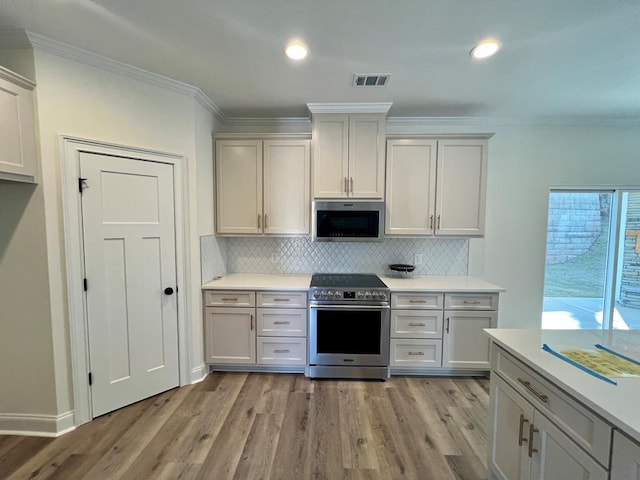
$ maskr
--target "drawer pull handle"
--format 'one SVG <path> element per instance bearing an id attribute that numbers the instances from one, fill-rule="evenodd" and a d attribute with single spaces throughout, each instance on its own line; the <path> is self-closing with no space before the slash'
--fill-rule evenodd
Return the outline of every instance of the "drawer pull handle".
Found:
<path id="1" fill-rule="evenodd" d="M 409 303 L 414 304 L 425 304 L 426 302 L 426 300 L 409 300 Z"/>
<path id="2" fill-rule="evenodd" d="M 272 300 L 275 302 L 288 302 L 291 300 L 287 298 L 276 298 Z"/>
<path id="3" fill-rule="evenodd" d="M 463 304 L 468 305 L 479 305 L 481 302 L 478 300 L 471 301 L 465 300 L 464 299 Z"/>
<path id="4" fill-rule="evenodd" d="M 409 323 L 409 326 L 414 327 L 424 327 L 427 325 L 424 323 Z"/>
<path id="5" fill-rule="evenodd" d="M 286 349 L 278 349 L 273 351 L 275 352 L 273 353 L 290 353 L 290 350 Z"/>
<path id="6" fill-rule="evenodd" d="M 531 459 L 532 457 L 534 452 L 538 452 L 538 450 L 534 448 L 533 447 L 533 437 L 534 433 L 538 433 L 540 431 L 539 430 L 535 428 L 533 424 L 530 424 L 529 429 L 529 436 L 528 455 Z"/>
<path id="7" fill-rule="evenodd" d="M 410 352 L 412 351 L 408 352 L 408 355 L 413 356 L 423 356 L 425 355 L 424 352 Z"/>
<path id="8" fill-rule="evenodd" d="M 534 395 L 540 400 L 545 403 L 548 401 L 548 396 L 540 392 L 533 387 L 530 382 L 519 377 L 518 376 L 517 381 L 521 384 L 529 391 Z"/>
<path id="9" fill-rule="evenodd" d="M 254 318 L 253 315 L 250 315 L 250 331 L 253 331 L 254 326 L 253 325 Z"/>
<path id="10" fill-rule="evenodd" d="M 288 325 L 291 323 L 288 321 L 276 321 L 275 320 L 274 325 Z"/>
<path id="11" fill-rule="evenodd" d="M 238 298 L 222 298 L 221 300 L 224 302 L 237 302 L 238 300 Z"/>
<path id="12" fill-rule="evenodd" d="M 524 424 L 529 422 L 524 416 L 523 414 L 520 414 L 519 428 L 518 439 L 518 446 L 522 446 L 523 442 L 527 442 L 527 439 L 523 437 L 524 428 Z"/>

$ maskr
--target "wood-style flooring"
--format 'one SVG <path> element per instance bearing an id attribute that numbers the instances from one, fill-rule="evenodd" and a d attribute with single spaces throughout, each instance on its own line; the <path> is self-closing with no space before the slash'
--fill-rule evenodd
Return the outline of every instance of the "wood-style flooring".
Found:
<path id="1" fill-rule="evenodd" d="M 196 479 L 371 480 L 375 479 L 464 480 L 486 479 L 488 380 L 483 378 L 394 377 L 387 381 L 355 381 L 311 380 L 301 375 L 215 372 L 198 384 L 175 389 L 98 418 L 59 438 L 0 436 L 0 479 Z"/>

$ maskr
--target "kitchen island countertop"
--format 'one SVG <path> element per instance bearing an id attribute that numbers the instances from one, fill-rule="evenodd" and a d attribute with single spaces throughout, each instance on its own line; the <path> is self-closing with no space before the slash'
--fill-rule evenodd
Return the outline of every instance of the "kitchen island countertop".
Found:
<path id="1" fill-rule="evenodd" d="M 618 385 L 613 385 L 591 375 L 543 350 L 542 345 L 546 343 L 552 350 L 559 351 L 568 349 L 583 348 L 593 350 L 595 344 L 601 344 L 621 353 L 640 360 L 640 331 L 620 330 L 609 331 L 591 330 L 549 330 L 489 329 L 485 330 L 493 342 L 503 348 L 537 372 L 575 398 L 631 437 L 640 440 L 640 417 L 636 400 L 640 398 L 640 377 L 614 378 Z"/>

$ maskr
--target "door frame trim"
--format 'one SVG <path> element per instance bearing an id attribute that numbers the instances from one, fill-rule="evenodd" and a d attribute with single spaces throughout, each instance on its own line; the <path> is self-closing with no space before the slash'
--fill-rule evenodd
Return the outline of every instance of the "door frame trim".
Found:
<path id="1" fill-rule="evenodd" d="M 191 306 L 188 300 L 191 296 L 190 238 L 189 231 L 188 164 L 186 156 L 70 136 L 61 135 L 60 139 L 61 153 L 62 206 L 64 225 L 64 239 L 66 263 L 67 294 L 69 318 L 69 339 L 74 407 L 74 425 L 78 426 L 92 420 L 91 391 L 88 381 L 89 364 L 88 323 L 86 300 L 83 287 L 84 255 L 82 236 L 82 215 L 78 179 L 80 175 L 80 153 L 93 153 L 137 160 L 146 160 L 174 165 L 174 186 L 176 250 L 178 341 L 179 380 L 180 387 L 191 383 L 192 341 Z"/>

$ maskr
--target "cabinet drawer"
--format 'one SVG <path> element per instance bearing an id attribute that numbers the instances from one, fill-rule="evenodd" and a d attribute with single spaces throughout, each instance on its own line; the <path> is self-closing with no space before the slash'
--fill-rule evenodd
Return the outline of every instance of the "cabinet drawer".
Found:
<path id="1" fill-rule="evenodd" d="M 393 367 L 440 367 L 442 363 L 442 340 L 398 339 L 391 339 L 390 344 L 390 365 Z"/>
<path id="2" fill-rule="evenodd" d="M 411 293 L 391 293 L 391 308 L 414 309 L 443 309 L 443 294 Z"/>
<path id="3" fill-rule="evenodd" d="M 528 400 L 555 423 L 575 442 L 603 465 L 608 466 L 611 440 L 611 427 L 602 419 L 585 407 L 574 400 L 501 348 L 494 344 L 492 358 L 492 369 L 500 375 Z"/>
<path id="4" fill-rule="evenodd" d="M 251 307 L 255 306 L 255 293 L 252 291 L 230 291 L 205 291 L 205 306 L 228 306 Z"/>
<path id="5" fill-rule="evenodd" d="M 444 300 L 444 309 L 479 310 L 497 310 L 498 306 L 498 294 L 473 294 L 458 293 L 454 294 L 446 294 Z"/>
<path id="6" fill-rule="evenodd" d="M 306 338 L 287 338 L 265 337 L 257 337 L 257 354 L 258 364 L 269 365 L 306 365 Z"/>
<path id="7" fill-rule="evenodd" d="M 257 308 L 257 315 L 258 335 L 263 336 L 277 336 L 300 337 L 305 337 L 307 330 L 307 310 L 303 309 Z"/>
<path id="8" fill-rule="evenodd" d="M 299 292 L 285 292 L 269 291 L 267 292 L 257 292 L 257 306 L 260 307 L 296 308 L 306 308 L 307 304 L 307 291 Z"/>
<path id="9" fill-rule="evenodd" d="M 443 311 L 399 310 L 391 310 L 391 338 L 442 338 Z"/>

